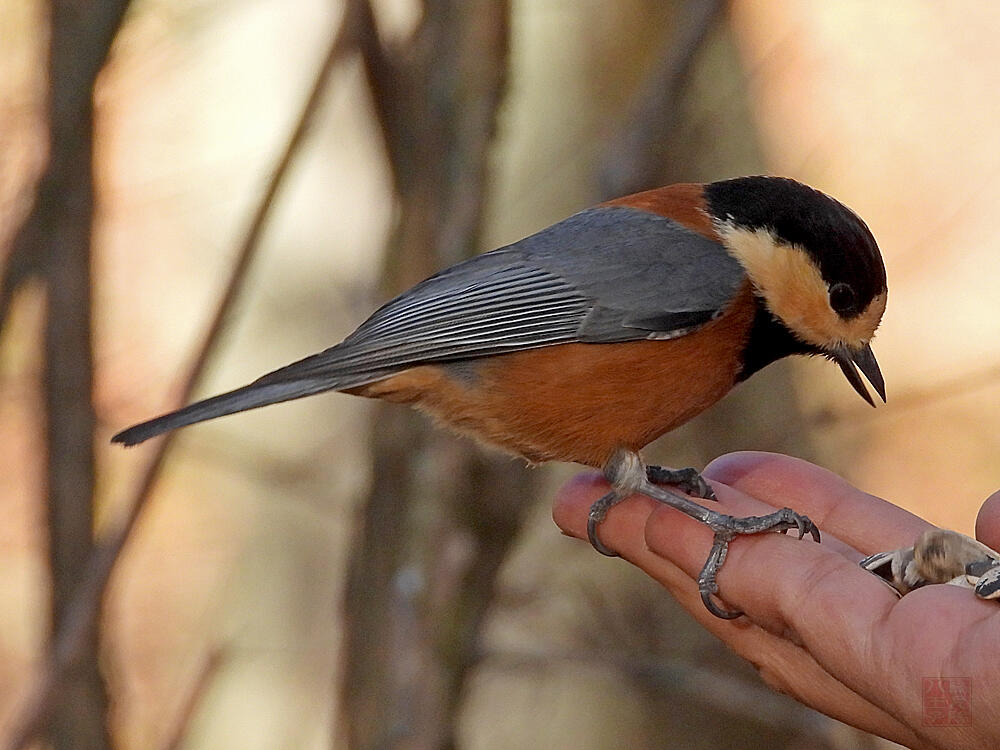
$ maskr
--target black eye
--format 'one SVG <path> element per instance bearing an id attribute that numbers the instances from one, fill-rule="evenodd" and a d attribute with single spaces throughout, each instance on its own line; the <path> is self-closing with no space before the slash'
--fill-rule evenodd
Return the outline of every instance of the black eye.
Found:
<path id="1" fill-rule="evenodd" d="M 836 283 L 829 288 L 829 297 L 831 308 L 839 314 L 853 312 L 856 300 L 854 291 L 850 286 L 844 283 Z"/>

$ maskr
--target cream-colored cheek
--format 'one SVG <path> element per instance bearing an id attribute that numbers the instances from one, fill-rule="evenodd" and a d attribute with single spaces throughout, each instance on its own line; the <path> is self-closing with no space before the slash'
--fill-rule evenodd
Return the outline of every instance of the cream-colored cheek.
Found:
<path id="1" fill-rule="evenodd" d="M 723 223 L 718 229 L 730 254 L 742 265 L 770 311 L 803 341 L 824 348 L 841 345 L 858 346 L 867 343 L 874 333 L 885 307 L 885 294 L 879 295 L 860 316 L 845 321 L 830 307 L 827 286 L 819 270 L 802 248 L 777 242 L 769 231 L 761 229 L 751 231 Z"/>

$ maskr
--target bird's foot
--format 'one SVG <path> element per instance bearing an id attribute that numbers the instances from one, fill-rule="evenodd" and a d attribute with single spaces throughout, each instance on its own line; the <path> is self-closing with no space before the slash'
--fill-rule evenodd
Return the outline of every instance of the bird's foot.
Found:
<path id="1" fill-rule="evenodd" d="M 676 490 L 681 489 L 691 495 L 705 499 L 714 499 L 714 493 L 702 477 L 693 469 L 672 470 L 659 467 L 645 467 L 636 453 L 621 450 L 607 463 L 604 473 L 614 489 L 595 502 L 591 507 L 588 519 L 588 537 L 594 549 L 608 556 L 617 556 L 616 552 L 602 543 L 597 534 L 598 527 L 612 507 L 633 493 L 637 492 L 670 506 L 707 525 L 715 534 L 712 548 L 697 580 L 700 593 L 707 609 L 719 618 L 732 619 L 740 616 L 741 612 L 725 609 L 716 604 L 713 598 L 718 594 L 717 574 L 725 561 L 730 541 L 737 536 L 777 531 L 783 533 L 794 529 L 801 540 L 808 532 L 817 543 L 821 539 L 819 530 L 808 517 L 786 508 L 764 516 L 734 517 L 706 508 Z M 1000 578 L 996 586 L 1000 597 Z"/>
<path id="2" fill-rule="evenodd" d="M 597 533 L 597 527 L 605 518 L 609 510 L 627 496 L 613 490 L 600 498 L 592 504 L 588 516 L 588 539 L 593 548 L 603 555 L 611 557 L 619 557 L 618 553 L 605 545 L 601 542 Z"/>
<path id="3" fill-rule="evenodd" d="M 617 488 L 598 499 L 591 507 L 588 518 L 588 538 L 592 546 L 599 552 L 607 556 L 615 557 L 619 555 L 602 543 L 597 534 L 597 527 L 605 518 L 609 510 L 638 488 L 638 472 L 644 470 L 646 480 L 657 485 L 673 487 L 690 496 L 714 501 L 716 497 L 712 488 L 695 468 L 673 469 L 660 466 L 643 466 L 636 454 L 626 454 L 635 457 L 633 461 L 623 453 L 611 461 L 605 471 L 606 478 Z"/>
<path id="4" fill-rule="evenodd" d="M 730 541 L 736 536 L 769 532 L 786 533 L 790 530 L 796 530 L 801 540 L 808 532 L 817 543 L 821 541 L 819 529 L 808 517 L 797 513 L 788 508 L 784 508 L 766 516 L 736 517 L 713 513 L 716 517 L 705 522 L 715 533 L 713 546 L 697 580 L 700 594 L 707 609 L 713 614 L 723 619 L 734 619 L 742 615 L 741 611 L 724 609 L 717 605 L 713 599 L 718 593 L 717 575 L 726 558 Z"/>
<path id="5" fill-rule="evenodd" d="M 710 500 L 716 500 L 715 492 L 697 470 L 693 468 L 673 469 L 657 466 L 646 466 L 646 478 L 651 482 L 658 485 L 669 485 L 675 487 L 685 494 L 694 497 Z"/>

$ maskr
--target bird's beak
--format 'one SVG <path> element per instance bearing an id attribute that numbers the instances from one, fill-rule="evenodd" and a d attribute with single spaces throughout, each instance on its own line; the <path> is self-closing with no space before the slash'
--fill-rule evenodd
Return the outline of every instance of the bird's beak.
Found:
<path id="1" fill-rule="evenodd" d="M 833 357 L 839 365 L 848 381 L 860 396 L 872 406 L 876 405 L 873 400 L 858 373 L 859 368 L 884 402 L 886 401 L 884 380 L 870 345 L 857 349 L 850 349 L 842 346 L 833 352 Z"/>

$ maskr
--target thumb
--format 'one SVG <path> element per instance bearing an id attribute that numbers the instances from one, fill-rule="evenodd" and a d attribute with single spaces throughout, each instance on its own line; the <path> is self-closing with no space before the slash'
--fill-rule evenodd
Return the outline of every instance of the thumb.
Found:
<path id="1" fill-rule="evenodd" d="M 995 550 L 1000 550 L 1000 491 L 996 491 L 987 499 L 979 511 L 976 523 L 976 536 L 978 540 Z"/>

